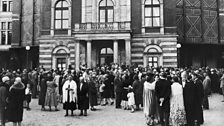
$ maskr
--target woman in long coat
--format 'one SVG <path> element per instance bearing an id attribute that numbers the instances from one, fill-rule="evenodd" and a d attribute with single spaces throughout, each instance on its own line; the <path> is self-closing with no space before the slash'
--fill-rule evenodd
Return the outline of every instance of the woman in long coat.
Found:
<path id="1" fill-rule="evenodd" d="M 8 110 L 8 120 L 11 122 L 13 122 L 13 125 L 16 126 L 18 123 L 18 126 L 21 126 L 21 123 L 23 119 L 23 102 L 25 98 L 25 86 L 22 82 L 20 77 L 17 77 L 15 80 L 14 84 L 10 87 L 8 101 L 9 101 Z"/>
<path id="2" fill-rule="evenodd" d="M 97 105 L 97 92 L 96 85 L 96 81 L 94 81 L 93 77 L 90 77 L 90 79 L 88 83 L 89 83 L 89 100 L 91 108 L 92 111 L 97 110 L 93 107 Z"/>
<path id="3" fill-rule="evenodd" d="M 133 86 L 134 97 L 135 99 L 136 110 L 139 110 L 139 105 L 142 104 L 143 96 L 142 97 L 143 92 L 142 88 L 143 89 L 142 87 L 144 86 L 140 84 L 142 83 L 139 81 L 139 77 L 136 75 L 135 74 L 133 78 L 134 80 L 132 87 Z"/>
<path id="4" fill-rule="evenodd" d="M 41 105 L 41 110 L 45 110 L 45 100 L 47 88 L 47 83 L 46 85 L 47 77 L 47 73 L 43 73 L 43 76 L 41 77 L 40 88 L 39 100 L 38 104 Z"/>
<path id="5" fill-rule="evenodd" d="M 51 75 L 47 75 L 49 76 L 47 82 L 46 81 L 47 85 L 47 88 L 45 100 L 45 106 L 49 106 L 49 110 L 51 111 L 51 106 L 55 106 L 55 111 L 58 111 L 57 106 L 58 104 L 57 99 L 57 95 L 56 88 L 57 86 L 53 80 L 53 77 Z"/>
<path id="6" fill-rule="evenodd" d="M 143 97 L 143 102 L 144 112 L 146 119 L 147 126 L 148 125 L 153 125 L 155 120 L 158 116 L 157 113 L 158 115 L 158 109 L 157 104 L 158 106 L 155 93 L 155 85 L 156 81 L 153 82 L 153 74 L 151 74 L 147 76 L 147 80 L 144 82 Z"/>
<path id="7" fill-rule="evenodd" d="M 191 79 L 191 78 L 192 77 L 187 75 L 187 78 L 184 83 L 185 83 L 185 85 L 183 89 L 184 101 L 185 110 L 186 112 L 187 126 L 193 126 L 194 124 L 194 115 L 195 109 L 194 111 L 195 103 L 195 87 L 194 83 Z"/>
<path id="8" fill-rule="evenodd" d="M 78 108 L 80 111 L 80 116 L 85 115 L 83 116 L 87 116 L 87 109 L 89 109 L 89 93 L 88 95 L 89 89 L 88 84 L 84 82 L 84 78 L 82 77 L 80 77 L 80 81 L 78 89 Z M 84 115 L 83 113 L 84 110 Z"/>

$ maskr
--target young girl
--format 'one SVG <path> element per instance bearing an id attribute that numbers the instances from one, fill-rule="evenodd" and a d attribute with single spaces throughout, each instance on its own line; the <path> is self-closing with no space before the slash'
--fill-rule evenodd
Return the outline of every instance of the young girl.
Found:
<path id="1" fill-rule="evenodd" d="M 127 96 L 128 100 L 128 105 L 130 109 L 131 107 L 131 113 L 135 112 L 134 111 L 134 107 L 135 103 L 134 96 L 133 89 L 130 85 L 129 87 Z"/>
<path id="2" fill-rule="evenodd" d="M 30 110 L 29 103 L 31 102 L 31 98 L 32 92 L 31 94 L 31 90 L 30 86 L 31 88 L 30 84 L 27 84 L 27 88 L 25 90 L 26 104 L 27 110 L 29 111 Z"/>

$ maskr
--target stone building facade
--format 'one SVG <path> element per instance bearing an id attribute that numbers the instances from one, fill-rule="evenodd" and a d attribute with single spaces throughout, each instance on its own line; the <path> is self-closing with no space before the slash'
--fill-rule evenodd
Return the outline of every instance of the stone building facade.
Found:
<path id="1" fill-rule="evenodd" d="M 177 35 L 175 29 L 175 8 L 162 0 L 143 0 L 139 1 L 133 0 L 78 0 L 74 1 L 68 0 L 63 1 L 55 0 L 47 1 L 49 0 L 43 0 L 42 6 L 41 21 L 42 26 L 41 33 L 39 40 L 40 65 L 42 65 L 47 69 L 66 68 L 70 65 L 78 70 L 80 65 L 86 64 L 88 68 L 92 68 L 102 64 L 116 63 L 130 65 L 136 63 L 142 66 L 154 66 L 177 67 L 177 51 L 176 47 L 177 41 Z M 163 13 L 167 13 L 169 16 L 165 17 Z M 62 24 L 64 21 L 64 27 Z"/>

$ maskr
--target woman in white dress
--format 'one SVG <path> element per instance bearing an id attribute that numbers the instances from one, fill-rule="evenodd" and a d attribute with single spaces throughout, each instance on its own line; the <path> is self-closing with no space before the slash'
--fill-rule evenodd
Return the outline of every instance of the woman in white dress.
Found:
<path id="1" fill-rule="evenodd" d="M 175 126 L 183 126 L 187 123 L 186 120 L 186 114 L 184 105 L 183 94 L 183 88 L 181 84 L 180 84 L 177 76 L 174 76 L 173 79 L 174 82 L 173 83 L 171 86 L 171 90 L 170 105 L 170 116 L 169 121 L 170 125 Z"/>
<path id="2" fill-rule="evenodd" d="M 147 76 L 147 80 L 144 82 L 143 97 L 144 113 L 146 118 L 146 122 L 148 126 L 154 125 L 154 121 L 155 122 L 157 117 L 158 117 L 157 112 L 158 114 L 157 109 L 158 111 L 157 105 L 158 105 L 156 101 L 158 100 L 156 100 L 155 89 L 155 85 L 156 81 L 152 81 L 154 80 L 153 75 L 154 74 L 148 74 Z M 158 123 L 158 118 L 157 120 Z"/>

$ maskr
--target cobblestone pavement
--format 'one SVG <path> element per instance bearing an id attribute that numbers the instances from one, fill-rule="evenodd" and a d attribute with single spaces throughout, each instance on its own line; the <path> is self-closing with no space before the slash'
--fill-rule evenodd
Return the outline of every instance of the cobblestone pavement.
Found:
<path id="1" fill-rule="evenodd" d="M 146 126 L 145 121 L 144 115 L 142 111 L 138 111 L 134 113 L 130 113 L 130 111 L 128 110 L 114 109 L 114 105 L 110 106 L 99 106 L 95 107 L 99 110 L 92 112 L 93 111 L 88 111 L 88 117 L 78 116 L 79 112 L 77 109 L 75 112 L 75 116 L 71 117 L 64 117 L 65 112 L 66 111 L 62 110 L 62 105 L 59 105 L 59 107 L 60 111 L 55 112 L 55 111 L 50 112 L 48 111 L 40 111 L 40 106 L 37 105 L 38 100 L 36 99 L 32 99 L 31 109 L 33 110 L 29 111 L 24 110 L 24 116 L 22 124 L 22 126 Z M 209 97 L 210 106 L 210 110 L 204 110 L 204 116 L 205 122 L 203 126 L 223 126 L 224 124 L 224 102 L 221 102 L 223 96 L 215 94 Z M 12 124 L 8 122 L 6 126 L 12 126 Z"/>

